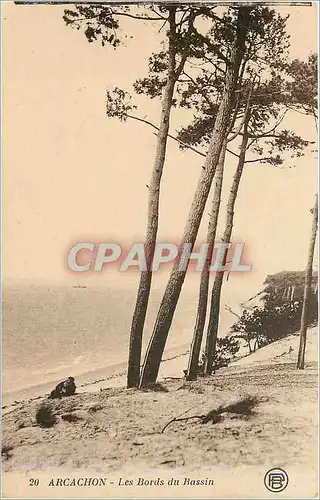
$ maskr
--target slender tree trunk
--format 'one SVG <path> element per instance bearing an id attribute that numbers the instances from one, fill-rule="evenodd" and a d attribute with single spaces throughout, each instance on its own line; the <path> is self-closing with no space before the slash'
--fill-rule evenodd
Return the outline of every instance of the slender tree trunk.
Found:
<path id="1" fill-rule="evenodd" d="M 237 27 L 234 48 L 233 46 L 226 74 L 225 88 L 215 123 L 213 134 L 204 166 L 198 184 L 185 228 L 182 243 L 189 244 L 193 248 L 214 175 L 219 159 L 221 149 L 228 127 L 234 95 L 239 73 L 239 69 L 244 53 L 249 7 L 240 7 L 238 11 Z M 161 303 L 151 339 L 149 343 L 141 375 L 140 386 L 143 387 L 155 382 L 157 378 L 162 356 L 173 317 L 187 271 L 181 271 L 177 268 L 173 268 Z"/>
<path id="2" fill-rule="evenodd" d="M 305 277 L 304 295 L 303 302 L 302 314 L 301 318 L 300 341 L 297 364 L 297 369 L 304 369 L 305 363 L 305 355 L 307 334 L 308 318 L 310 306 L 310 302 L 312 283 L 312 274 L 314 254 L 315 244 L 317 232 L 318 222 L 318 197 L 316 194 L 316 199 L 315 204 L 313 210 L 313 220 L 312 225 L 311 238 L 309 248 L 308 260 Z"/>
<path id="3" fill-rule="evenodd" d="M 141 352 L 142 346 L 142 338 L 149 298 L 152 278 L 151 265 L 157 236 L 159 211 L 160 186 L 165 160 L 169 127 L 169 123 L 175 84 L 177 79 L 175 73 L 175 49 L 176 27 L 175 19 L 176 15 L 176 7 L 169 7 L 169 50 L 168 77 L 162 100 L 162 109 L 159 130 L 157 137 L 156 155 L 149 188 L 148 211 L 147 227 L 145 241 L 145 250 L 147 266 L 147 270 L 141 272 L 140 280 L 130 334 L 128 366 L 127 381 L 127 387 L 138 387 L 140 375 Z"/>
<path id="4" fill-rule="evenodd" d="M 224 274 L 223 271 L 217 271 L 212 288 L 210 312 L 207 333 L 205 351 L 206 358 L 205 365 L 205 374 L 211 375 L 213 368 L 213 361 L 216 347 L 216 343 L 219 323 L 220 306 L 221 292 Z M 227 206 L 226 224 L 222 240 L 225 244 L 230 242 L 233 227 L 234 213 L 234 209 L 240 182 L 245 162 L 246 150 L 248 143 L 248 135 L 247 131 L 250 118 L 250 113 L 248 112 L 244 125 L 242 142 L 241 143 L 238 165 L 234 176 Z M 226 253 L 224 254 L 223 266 L 226 262 Z"/>
<path id="5" fill-rule="evenodd" d="M 295 289 L 295 285 L 293 285 L 291 289 L 291 294 L 290 301 L 293 302 L 294 302 Z"/>
<path id="6" fill-rule="evenodd" d="M 201 274 L 197 314 L 190 354 L 186 379 L 189 380 L 195 380 L 197 376 L 199 360 L 204 329 L 207 311 L 208 297 L 210 274 L 209 270 L 212 259 L 219 212 L 223 179 L 223 174 L 225 159 L 227 144 L 227 139 L 225 139 L 221 150 L 218 166 L 215 175 L 215 186 L 208 228 L 207 237 L 208 250 L 204 267 Z"/>
<path id="7" fill-rule="evenodd" d="M 166 154 L 167 142 L 169 135 L 169 124 L 175 85 L 184 67 L 188 54 L 188 38 L 191 33 L 196 15 L 195 11 L 191 8 L 188 20 L 188 30 L 186 36 L 187 45 L 181 56 L 180 63 L 176 65 L 176 6 L 169 6 L 169 31 L 168 68 L 167 81 L 164 92 L 162 102 L 162 109 L 157 142 L 155 161 L 149 186 L 148 213 L 147 229 L 145 240 L 145 253 L 146 257 L 147 271 L 143 271 L 141 274 L 136 303 L 131 327 L 129 349 L 127 387 L 138 387 L 140 378 L 140 368 L 141 358 L 142 338 L 151 287 L 152 276 L 151 267 L 157 235 L 158 228 L 160 189 L 161 180 Z"/>

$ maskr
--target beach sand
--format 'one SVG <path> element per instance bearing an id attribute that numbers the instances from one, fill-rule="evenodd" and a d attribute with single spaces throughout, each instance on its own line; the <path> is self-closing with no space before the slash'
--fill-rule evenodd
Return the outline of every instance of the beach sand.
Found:
<path id="1" fill-rule="evenodd" d="M 6 408 L 7 413 L 3 417 L 3 441 L 8 450 L 8 456 L 3 459 L 3 496 L 7 498 L 31 496 L 35 498 L 143 497 L 256 498 L 275 497 L 264 487 L 264 475 L 270 468 L 281 467 L 289 474 L 289 483 L 285 491 L 276 496 L 289 498 L 315 497 L 317 493 L 318 450 L 317 327 L 308 331 L 306 370 L 297 370 L 295 365 L 299 340 L 298 335 L 291 335 L 231 364 L 228 368 L 220 369 L 216 375 L 193 382 L 176 379 L 186 367 L 187 357 L 181 355 L 162 363 L 160 384 L 153 390 L 144 391 L 123 389 L 124 377 L 120 376 L 81 387 L 74 396 L 58 400 L 28 400 Z M 204 424 L 197 418 L 173 422 L 163 431 L 169 421 L 180 416 L 189 417 L 202 415 L 247 395 L 259 398 L 252 414 L 223 413 L 220 422 Z M 70 482 L 72 477 L 90 477 L 105 478 L 106 484 L 100 487 L 87 487 L 49 486 L 51 480 L 66 478 Z M 45 401 L 58 418 L 56 426 L 45 429 L 35 425 L 35 411 Z M 185 478 L 207 481 L 211 478 L 215 484 L 191 485 Z M 140 486 L 139 481 L 157 479 L 159 484 Z M 72 414 L 76 420 L 69 422 L 62 419 L 64 414 Z M 39 479 L 39 486 L 29 486 L 30 479 Z"/>

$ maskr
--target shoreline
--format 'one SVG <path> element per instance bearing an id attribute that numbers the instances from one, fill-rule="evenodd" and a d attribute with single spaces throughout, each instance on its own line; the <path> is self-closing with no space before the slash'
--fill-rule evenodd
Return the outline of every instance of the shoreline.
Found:
<path id="1" fill-rule="evenodd" d="M 122 388 L 126 388 L 127 361 L 122 362 L 85 372 L 75 376 L 76 385 L 77 387 L 76 394 L 98 392 L 103 389 Z M 247 364 L 260 365 L 265 363 L 271 357 L 277 359 L 283 356 L 288 357 L 287 353 L 293 344 L 297 350 L 300 335 L 296 332 L 285 337 L 262 348 L 251 354 L 244 354 L 237 356 L 231 361 L 230 365 L 237 367 L 246 366 Z M 2 393 L 2 409 L 3 415 L 26 403 L 46 397 L 60 380 L 67 377 L 60 376 L 49 382 L 41 383 L 36 385 Z M 167 350 L 161 362 L 159 373 L 158 382 L 163 382 L 169 379 L 183 379 L 184 375 L 183 372 L 187 367 L 190 348 L 190 344 L 188 343 Z M 313 362 L 317 360 L 317 351 L 314 351 L 317 341 L 317 327 L 309 329 L 309 337 L 307 341 L 307 351 Z M 313 343 L 313 352 L 308 351 Z M 316 338 L 311 338 L 315 335 Z"/>
<path id="2" fill-rule="evenodd" d="M 73 397 L 50 400 L 49 406 L 57 420 L 49 429 L 35 424 L 35 413 L 44 400 L 24 402 L 3 416 L 3 441 L 8 450 L 3 462 L 3 490 L 9 498 L 23 498 L 29 477 L 39 478 L 40 486 L 31 492 L 38 498 L 87 498 L 92 497 L 92 491 L 74 489 L 62 484 L 57 490 L 49 483 L 59 478 L 100 477 L 106 478 L 106 487 L 93 493 L 99 498 L 140 497 L 137 481 L 158 478 L 166 484 L 175 477 L 184 497 L 215 498 L 239 496 L 239 484 L 242 498 L 265 498 L 264 476 L 271 466 L 281 466 L 290 476 L 288 497 L 300 498 L 308 485 L 308 497 L 313 498 L 317 492 L 318 422 L 318 364 L 317 360 L 318 328 L 308 330 L 306 370 L 296 370 L 296 360 L 299 344 L 299 335 L 290 335 L 247 356 L 218 371 L 213 377 L 202 377 L 193 383 L 170 378 L 186 365 L 187 356 L 181 351 L 166 357 L 160 372 L 161 390 L 141 390 L 110 387 L 110 379 L 103 383 L 110 388 L 99 391 L 97 384 L 81 388 Z M 207 479 L 214 479 L 214 485 L 209 487 L 184 485 L 184 478 L 200 480 L 205 485 Z M 144 489 L 148 497 L 159 497 L 158 487 L 153 490 L 149 487 Z M 202 420 L 221 411 L 219 420 Z M 239 402 L 253 402 L 254 406 L 239 406 Z M 125 487 L 121 478 L 127 479 L 129 486 Z M 123 386 L 120 377 L 112 379 Z M 174 488 L 171 495 L 181 497 Z M 236 483 L 237 491 L 231 489 Z"/>
<path id="3" fill-rule="evenodd" d="M 77 389 L 77 393 L 90 392 L 95 392 L 103 388 L 114 388 L 125 387 L 126 383 L 127 365 L 127 361 L 122 362 L 85 372 L 75 376 Z M 4 414 L 10 411 L 18 405 L 44 397 L 49 394 L 55 386 L 63 377 L 56 377 L 51 381 L 21 388 L 2 393 L 2 409 Z M 183 371 L 187 366 L 187 358 L 190 346 L 189 344 L 185 344 L 179 347 L 169 349 L 162 360 L 159 375 L 159 381 L 168 378 L 183 378 Z M 178 364 L 171 361 L 181 360 Z M 70 368 L 70 376 L 72 371 Z"/>

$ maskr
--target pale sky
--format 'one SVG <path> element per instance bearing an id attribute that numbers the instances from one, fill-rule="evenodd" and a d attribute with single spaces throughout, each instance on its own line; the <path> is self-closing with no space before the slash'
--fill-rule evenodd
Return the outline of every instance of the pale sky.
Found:
<path id="1" fill-rule="evenodd" d="M 154 157 L 155 136 L 146 125 L 135 123 L 121 123 L 105 116 L 105 91 L 115 85 L 128 89 L 137 77 L 146 75 L 147 58 L 158 46 L 157 27 L 144 24 L 136 28 L 131 21 L 125 24 L 135 37 L 124 47 L 115 51 L 108 47 L 103 48 L 97 43 L 89 44 L 82 33 L 65 26 L 62 18 L 63 6 L 16 6 L 10 2 L 2 5 L 3 29 L 3 102 L 4 108 L 3 131 L 3 203 L 4 207 L 3 228 L 4 251 L 3 272 L 5 279 L 74 283 L 80 276 L 67 273 L 65 264 L 67 252 L 75 241 L 112 241 L 130 243 L 143 240 L 146 223 L 147 191 Z M 245 168 L 236 209 L 235 228 L 232 240 L 245 242 L 253 269 L 252 276 L 234 280 L 234 287 L 248 288 L 248 293 L 270 273 L 286 270 L 303 270 L 306 264 L 311 224 L 310 208 L 313 204 L 317 183 L 317 162 L 314 152 L 294 161 L 295 167 L 277 169 L 268 165 L 248 164 Z M 202 164 L 202 158 L 190 151 L 181 152 L 170 139 L 162 183 L 159 239 L 179 242 Z M 315 4 L 311 7 L 281 7 L 281 13 L 290 12 L 288 30 L 291 35 L 291 57 L 305 58 L 317 48 L 317 13 Z M 314 141 L 317 133 L 312 118 L 291 113 L 287 122 L 294 131 Z M 139 113 L 159 122 L 160 102 L 141 99 Z M 226 195 L 235 164 L 229 156 L 226 166 Z M 209 207 L 205 214 L 199 237 L 205 239 Z M 122 278 L 113 273 L 113 282 L 131 283 L 132 274 Z M 179 115 L 174 111 L 172 131 L 179 122 Z M 105 273 L 95 277 L 96 282 L 105 280 Z"/>

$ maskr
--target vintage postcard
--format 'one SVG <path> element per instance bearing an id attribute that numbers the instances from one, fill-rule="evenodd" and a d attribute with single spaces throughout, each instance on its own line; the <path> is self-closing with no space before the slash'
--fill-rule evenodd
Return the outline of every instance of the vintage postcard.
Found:
<path id="1" fill-rule="evenodd" d="M 318 2 L 139 1 L 107 2 L 22 0 L 2 2 L 2 252 L 2 498 L 318 498 L 318 193 Z"/>

